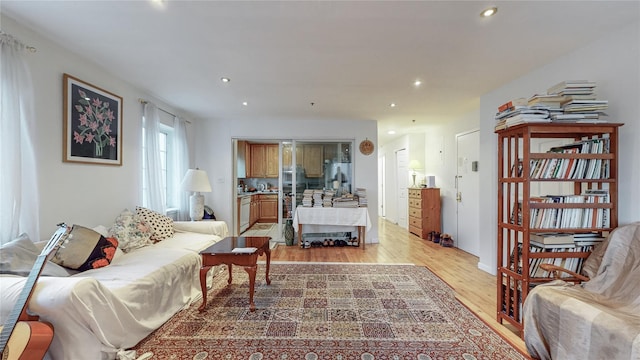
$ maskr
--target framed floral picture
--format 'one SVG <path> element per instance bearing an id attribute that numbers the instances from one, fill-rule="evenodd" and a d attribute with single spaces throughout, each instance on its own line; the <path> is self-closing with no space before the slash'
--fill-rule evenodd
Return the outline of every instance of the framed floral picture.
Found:
<path id="1" fill-rule="evenodd" d="M 64 94 L 63 117 L 64 121 L 63 140 L 63 161 L 120 166 L 122 165 L 122 97 L 85 82 L 65 73 L 63 77 L 64 87 Z"/>

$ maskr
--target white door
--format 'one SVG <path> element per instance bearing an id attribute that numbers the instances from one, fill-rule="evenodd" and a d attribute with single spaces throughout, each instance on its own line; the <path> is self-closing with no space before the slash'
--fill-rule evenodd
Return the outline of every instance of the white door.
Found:
<path id="1" fill-rule="evenodd" d="M 405 148 L 396 152 L 396 183 L 398 187 L 397 190 L 398 197 L 397 198 L 397 203 L 398 225 L 403 228 L 408 229 L 408 156 L 408 152 Z"/>
<path id="2" fill-rule="evenodd" d="M 386 168 L 385 170 L 386 163 L 386 159 L 384 155 L 379 158 L 378 174 L 379 190 L 378 194 L 379 206 L 378 213 L 380 217 L 386 217 L 385 210 L 385 198 L 386 194 L 385 187 L 386 182 L 385 180 Z"/>
<path id="3" fill-rule="evenodd" d="M 456 192 L 457 206 L 457 233 L 454 238 L 457 247 L 476 256 L 479 256 L 480 240 L 479 214 L 480 210 L 479 193 L 479 177 L 478 173 L 479 145 L 479 130 L 456 135 L 457 155 Z"/>

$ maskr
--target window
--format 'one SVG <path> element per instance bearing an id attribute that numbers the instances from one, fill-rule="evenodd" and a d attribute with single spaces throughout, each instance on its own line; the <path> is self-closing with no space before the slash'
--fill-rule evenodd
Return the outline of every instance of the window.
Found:
<path id="1" fill-rule="evenodd" d="M 161 167 L 163 182 L 163 186 L 166 202 L 166 206 L 167 210 L 178 207 L 178 195 L 175 191 L 179 188 L 179 184 L 174 184 L 173 177 L 169 176 L 174 171 L 173 166 L 174 162 L 172 157 L 172 153 L 174 137 L 174 132 L 172 127 L 162 124 L 160 124 L 159 142 L 160 146 Z M 142 160 L 143 174 L 142 182 L 143 186 L 143 197 L 142 202 L 145 207 L 149 204 L 146 174 L 146 146 L 144 133 L 145 129 L 143 127 L 142 142 L 142 152 L 143 156 Z"/>

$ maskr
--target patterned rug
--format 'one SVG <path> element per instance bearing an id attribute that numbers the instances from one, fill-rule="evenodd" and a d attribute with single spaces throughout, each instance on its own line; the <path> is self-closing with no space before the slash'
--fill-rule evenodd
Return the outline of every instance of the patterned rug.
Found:
<path id="1" fill-rule="evenodd" d="M 234 267 L 233 284 L 227 285 L 226 268 L 214 278 L 213 288 L 209 290 L 207 308 L 202 314 L 197 311 L 200 301 L 179 313 L 146 339 L 136 346 L 137 353 L 153 352 L 153 359 L 247 359 L 251 360 L 274 359 L 362 359 L 366 360 L 387 359 L 522 359 L 524 357 L 455 299 L 453 290 L 435 275 L 425 268 L 412 265 L 400 265 L 292 263 L 272 263 L 270 273 L 271 285 L 266 285 L 264 278 L 265 264 L 259 264 L 254 299 L 257 309 L 253 314 L 248 309 L 248 276 L 241 267 Z"/>

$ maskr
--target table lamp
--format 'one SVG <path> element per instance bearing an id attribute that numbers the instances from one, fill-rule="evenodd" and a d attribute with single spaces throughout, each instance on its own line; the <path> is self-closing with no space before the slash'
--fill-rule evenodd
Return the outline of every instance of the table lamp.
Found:
<path id="1" fill-rule="evenodd" d="M 207 174 L 204 170 L 197 169 L 189 169 L 182 180 L 181 185 L 182 190 L 192 192 L 194 193 L 190 197 L 190 208 L 189 210 L 191 221 L 198 221 L 203 218 L 204 210 L 204 196 L 199 193 L 202 192 L 211 192 L 212 190 Z"/>
<path id="2" fill-rule="evenodd" d="M 416 181 L 415 183 L 416 175 L 416 169 L 419 169 L 420 167 L 420 162 L 417 160 L 411 160 L 409 164 L 409 168 L 413 171 L 412 175 L 413 181 L 413 186 L 415 189 L 416 185 Z"/>

